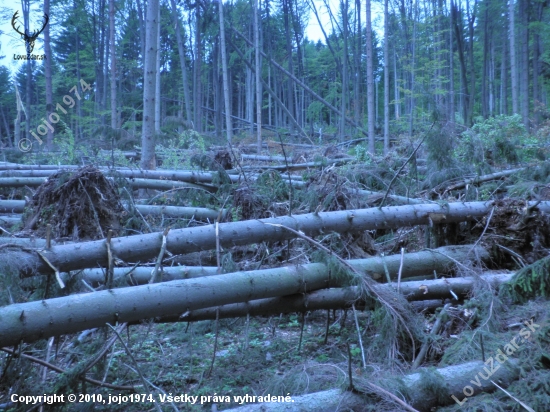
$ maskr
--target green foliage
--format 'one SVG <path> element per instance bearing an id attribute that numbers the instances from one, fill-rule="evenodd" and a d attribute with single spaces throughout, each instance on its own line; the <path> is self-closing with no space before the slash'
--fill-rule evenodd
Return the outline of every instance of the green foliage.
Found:
<path id="1" fill-rule="evenodd" d="M 480 165 L 489 164 L 499 166 L 531 160 L 535 153 L 536 141 L 530 137 L 522 122 L 521 116 L 516 114 L 512 116 L 501 115 L 489 118 L 485 120 L 478 118 L 476 122 L 472 128 L 462 133 L 460 143 L 455 149 L 454 153 L 457 158 L 466 163 L 472 163 L 476 165 Z"/>
<path id="2" fill-rule="evenodd" d="M 511 281 L 501 286 L 501 290 L 504 295 L 511 297 L 514 301 L 522 303 L 535 296 L 542 296 L 548 298 L 550 295 L 550 257 L 546 257 L 527 266 L 518 271 L 514 276 Z"/>

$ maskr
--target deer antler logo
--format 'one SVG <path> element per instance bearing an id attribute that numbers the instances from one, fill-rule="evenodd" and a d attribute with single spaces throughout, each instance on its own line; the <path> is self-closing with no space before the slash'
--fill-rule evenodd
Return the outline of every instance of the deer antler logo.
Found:
<path id="1" fill-rule="evenodd" d="M 19 33 L 26 44 L 26 48 L 27 54 L 31 54 L 34 48 L 34 44 L 37 37 L 42 33 L 49 21 L 49 16 L 46 14 L 44 14 L 44 23 L 41 29 L 33 31 L 32 35 L 27 34 L 25 30 L 23 32 L 19 30 L 19 26 L 16 27 L 16 21 L 18 17 L 18 11 L 16 11 L 13 16 L 11 22 L 12 26 L 17 33 Z"/>

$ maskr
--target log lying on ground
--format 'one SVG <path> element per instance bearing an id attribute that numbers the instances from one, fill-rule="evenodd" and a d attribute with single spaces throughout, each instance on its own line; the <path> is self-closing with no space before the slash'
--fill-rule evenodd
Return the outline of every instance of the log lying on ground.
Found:
<path id="1" fill-rule="evenodd" d="M 228 248 L 233 246 L 260 243 L 264 241 L 275 242 L 295 238 L 294 234 L 277 225 L 285 226 L 312 236 L 334 232 L 341 233 L 356 233 L 370 230 L 429 224 L 436 215 L 440 220 L 442 215 L 446 223 L 474 220 L 487 214 L 492 209 L 493 202 L 479 202 L 461 203 L 457 202 L 442 206 L 437 204 L 396 206 L 332 212 L 323 212 L 238 222 L 221 223 L 217 232 L 215 225 L 211 225 L 173 230 L 167 235 L 167 250 L 174 254 L 181 254 L 204 250 L 212 250 L 216 248 L 216 233 L 218 232 L 219 245 Z M 104 240 L 67 245 L 55 246 L 44 255 L 48 262 L 36 253 L 10 252 L 19 264 L 18 270 L 24 275 L 31 275 L 35 273 L 51 273 L 51 265 L 63 272 L 99 266 L 104 268 L 107 264 L 107 254 Z M 115 238 L 111 240 L 111 250 L 117 258 L 126 261 L 143 261 L 156 257 L 162 245 L 162 233 L 147 234 Z M 550 202 L 542 202 L 535 207 L 546 211 L 550 210 Z"/>
<path id="2" fill-rule="evenodd" d="M 66 334 L 101 326 L 108 322 L 136 322 L 143 319 L 158 318 L 187 321 L 211 318 L 221 304 L 220 317 L 242 316 L 247 314 L 260 315 L 320 309 L 339 308 L 357 299 L 359 291 L 355 288 L 324 290 L 313 296 L 304 297 L 304 293 L 339 285 L 340 281 L 331 279 L 324 264 L 311 264 L 306 267 L 289 267 L 211 276 L 130 287 L 11 305 L 0 308 L 0 346 L 10 346 L 21 341 L 28 342 L 61 334 Z M 451 289 L 456 295 L 471 289 L 473 281 L 467 277 L 423 282 L 403 282 L 399 290 L 409 299 L 429 299 L 451 297 Z M 489 278 L 495 285 L 511 278 L 512 274 L 502 274 Z M 381 289 L 395 287 L 392 285 L 376 285 Z M 250 302 L 240 305 L 232 305 L 243 302 Z"/>
<path id="3" fill-rule="evenodd" d="M 190 311 L 183 315 L 168 316 L 155 319 L 158 323 L 185 321 L 215 320 L 219 310 L 219 318 L 235 318 L 249 316 L 274 316 L 285 313 L 301 312 L 330 309 L 345 309 L 350 307 L 354 301 L 357 308 L 363 308 L 366 302 L 357 302 L 359 291 L 356 287 L 317 290 L 306 295 L 295 295 L 269 298 Z M 454 299 L 452 292 L 457 296 L 467 295 L 477 283 L 478 278 L 465 277 L 439 280 L 404 282 L 400 286 L 400 292 L 410 301 L 418 301 L 439 299 L 440 304 L 444 298 Z M 483 275 L 481 278 L 495 287 L 510 280 L 514 274 L 508 273 L 493 273 Z M 389 287 L 396 290 L 396 284 L 390 285 L 376 285 L 376 287 L 382 290 Z"/>
<path id="4" fill-rule="evenodd" d="M 27 203 L 23 200 L 0 200 L 0 213 L 21 213 L 24 211 L 25 203 Z"/>
<path id="5" fill-rule="evenodd" d="M 211 183 L 216 177 L 218 173 L 176 170 L 144 170 L 125 168 L 112 169 L 103 167 L 97 168 L 108 176 L 122 177 L 129 179 L 154 179 L 179 181 L 191 183 Z M 79 168 L 72 167 L 67 169 L 38 169 L 7 171 L 0 172 L 0 178 L 43 177 L 48 177 L 62 170 L 75 171 Z M 233 182 L 239 181 L 239 175 L 228 175 Z"/>
<path id="6" fill-rule="evenodd" d="M 174 267 L 166 267 L 162 269 L 162 280 L 169 281 L 216 275 L 218 271 L 217 267 L 205 266 L 201 267 L 197 266 L 178 266 Z M 143 285 L 149 283 L 153 267 L 116 267 L 113 271 L 115 281 L 125 276 L 129 285 Z M 78 273 L 85 281 L 92 283 L 104 283 L 105 279 L 105 269 L 85 269 Z M 65 280 L 63 275 L 61 279 Z"/>
<path id="7" fill-rule="evenodd" d="M 260 271 L 238 272 L 231 275 L 217 275 L 200 278 L 167 282 L 115 289 L 19 304 L 15 304 L 0 308 L 0 346 L 10 346 L 23 342 L 29 342 L 62 334 L 73 333 L 87 329 L 103 326 L 107 323 L 128 322 L 176 314 L 183 314 L 189 311 L 219 305 L 241 302 L 270 297 L 296 294 L 333 286 L 326 275 L 325 264 L 308 265 L 307 271 L 300 267 L 287 267 Z"/>
<path id="8" fill-rule="evenodd" d="M 504 365 L 494 362 L 494 374 L 490 375 L 486 371 L 488 365 L 481 361 L 476 361 L 435 369 L 424 369 L 420 372 L 408 375 L 381 379 L 376 378 L 376 385 L 391 393 L 393 388 L 402 386 L 404 392 L 410 394 L 410 398 L 406 402 L 419 412 L 427 412 L 436 407 L 455 403 L 453 396 L 460 402 L 466 402 L 469 398 L 464 396 L 463 391 L 467 388 L 468 394 L 471 387 L 473 396 L 485 392 L 492 392 L 497 389 L 490 381 L 498 382 L 499 386 L 506 387 L 519 378 L 520 370 L 517 359 L 509 359 Z M 361 397 L 335 389 L 299 396 L 291 398 L 293 403 L 281 402 L 269 402 L 250 404 L 235 408 L 226 410 L 226 412 L 282 412 L 295 411 L 306 412 L 350 410 L 350 405 L 358 405 L 358 409 L 351 410 L 361 410 L 365 408 L 366 398 L 360 403 Z M 354 381 L 361 392 L 375 393 L 380 399 L 386 398 L 383 394 L 360 377 Z M 427 380 L 427 376 L 441 383 L 440 388 L 423 389 L 422 380 Z M 400 393 L 392 394 L 403 400 Z M 446 390 L 447 394 L 443 395 L 440 391 Z M 399 411 L 405 410 L 401 404 Z M 487 379 L 479 378 L 489 375 Z M 343 402 L 344 408 L 340 409 Z M 437 401 L 442 398 L 442 402 Z"/>
<path id="9" fill-rule="evenodd" d="M 166 206 L 146 205 L 136 204 L 135 207 L 141 214 L 158 216 L 163 215 L 170 217 L 189 218 L 194 218 L 198 220 L 211 221 L 216 221 L 220 213 L 218 210 L 203 208 L 176 206 Z M 24 200 L 0 200 L 0 213 L 23 213 L 26 203 Z M 227 210 L 222 210 L 222 218 L 226 218 Z M 127 203 L 124 207 L 128 208 Z M 14 216 L 11 218 L 15 218 L 18 216 Z"/>
<path id="10" fill-rule="evenodd" d="M 206 190 L 212 192 L 216 192 L 216 188 L 206 184 L 187 183 L 187 182 L 167 180 L 139 179 L 133 179 L 128 181 L 128 184 L 135 189 L 141 189 L 168 190 L 176 188 L 192 188 Z M 0 187 L 36 187 L 42 185 L 47 179 L 47 177 L 15 177 L 7 178 L 0 178 Z"/>
<path id="11" fill-rule="evenodd" d="M 359 395 L 352 392 L 346 392 L 339 389 L 333 389 L 299 396 L 294 396 L 283 394 L 281 399 L 284 399 L 286 395 L 290 397 L 289 402 L 271 402 L 246 404 L 240 407 L 224 410 L 224 412 L 324 412 L 353 411 L 360 411 L 365 409 L 366 399 Z M 254 397 L 250 396 L 241 402 L 256 400 L 260 397 Z"/>
<path id="12" fill-rule="evenodd" d="M 20 222 L 21 221 L 21 217 L 17 215 L 12 215 L 14 216 L 0 216 L 0 224 L 13 225 Z"/>
<path id="13" fill-rule="evenodd" d="M 485 175 L 479 176 L 473 178 L 465 179 L 462 181 L 451 185 L 445 188 L 445 192 L 461 189 L 469 185 L 474 184 L 474 185 L 493 180 L 499 179 L 510 176 L 516 173 L 526 170 L 528 168 L 524 167 L 520 168 L 505 170 Z"/>
<path id="14" fill-rule="evenodd" d="M 432 278 L 434 272 L 439 273 L 448 271 L 455 261 L 462 261 L 470 259 L 479 259 L 486 262 L 490 259 L 489 253 L 483 248 L 478 246 L 473 249 L 471 245 L 463 245 L 459 246 L 447 246 L 436 249 L 410 253 L 403 255 L 402 279 L 427 274 Z M 401 265 L 401 254 L 382 257 L 378 256 L 372 258 L 347 260 L 348 263 L 361 273 L 379 281 L 386 281 L 386 276 L 384 275 L 386 268 L 390 277 L 395 280 Z M 167 267 L 162 270 L 165 275 L 164 280 L 172 280 L 214 275 L 218 269 L 214 267 L 193 267 L 184 266 L 180 267 Z M 152 268 L 142 267 L 128 268 L 115 268 L 115 277 L 119 277 L 132 272 L 131 284 L 145 284 L 149 282 Z M 101 283 L 104 276 L 104 269 L 85 269 L 82 273 L 83 278 L 88 281 Z M 306 264 L 301 267 L 306 271 L 312 264 Z M 324 271 L 329 278 L 330 271 L 327 266 Z M 232 276 L 229 272 L 226 276 Z"/>

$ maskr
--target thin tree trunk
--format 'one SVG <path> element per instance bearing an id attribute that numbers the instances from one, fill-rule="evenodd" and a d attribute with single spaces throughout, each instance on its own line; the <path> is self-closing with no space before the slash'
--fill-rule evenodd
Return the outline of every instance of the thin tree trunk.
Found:
<path id="1" fill-rule="evenodd" d="M 384 155 L 388 154 L 390 148 L 389 129 L 389 101 L 390 97 L 389 72 L 389 23 L 388 4 L 388 0 L 384 0 Z"/>
<path id="2" fill-rule="evenodd" d="M 502 45 L 501 62 L 501 73 L 500 77 L 501 81 L 500 96 L 500 115 L 508 115 L 508 81 L 507 67 L 506 63 L 508 59 L 507 60 L 507 56 L 508 44 L 507 43 L 508 39 L 505 31 L 504 33 Z"/>
<path id="3" fill-rule="evenodd" d="M 374 86 L 373 61 L 372 27 L 371 14 L 371 0 L 366 0 L 366 37 L 367 83 L 367 102 L 368 124 L 369 151 L 374 155 L 375 153 L 375 127 Z"/>
<path id="4" fill-rule="evenodd" d="M 176 30 L 176 38 L 178 47 L 178 51 L 180 59 L 180 65 L 182 73 L 183 90 L 186 119 L 189 126 L 192 122 L 191 111 L 191 103 L 190 99 L 188 79 L 187 75 L 186 60 L 185 49 L 181 29 L 181 24 L 179 16 L 177 9 L 175 0 L 170 0 L 171 3 L 172 13 Z"/>
<path id="5" fill-rule="evenodd" d="M 114 0 L 109 0 L 109 13 L 110 35 L 110 56 L 111 60 L 110 75 L 110 89 L 111 97 L 110 101 L 111 109 L 111 126 L 112 130 L 117 129 L 118 120 L 117 122 L 117 101 L 116 78 L 116 57 L 115 34 L 115 9 Z"/>
<path id="6" fill-rule="evenodd" d="M 224 20 L 223 5 L 221 0 L 219 0 L 219 13 L 220 35 L 220 42 L 222 65 L 223 86 L 224 96 L 225 111 L 227 140 L 228 144 L 232 142 L 232 131 L 231 111 L 229 91 L 229 85 L 228 70 L 226 52 L 226 48 Z"/>
<path id="7" fill-rule="evenodd" d="M 515 21 L 514 0 L 509 0 L 509 31 L 510 53 L 511 78 L 512 98 L 512 114 L 518 114 L 518 101 L 519 103 L 518 94 L 518 79 L 516 59 L 515 36 Z"/>
<path id="8" fill-rule="evenodd" d="M 160 63 L 161 51 L 160 26 L 161 28 L 160 19 L 160 7 L 158 7 L 157 22 L 158 20 L 157 29 L 157 40 L 156 59 L 155 82 L 155 124 L 154 126 L 156 134 L 160 134 L 161 128 L 161 94 Z"/>
<path id="9" fill-rule="evenodd" d="M 341 112 L 343 115 L 340 119 L 340 140 L 342 143 L 345 139 L 345 114 L 347 109 L 346 105 L 347 101 L 348 85 L 348 61 L 347 57 L 349 52 L 348 49 L 348 0 L 341 0 L 340 5 L 342 10 L 343 28 L 343 56 L 342 61 L 341 84 L 342 88 L 341 93 Z"/>
<path id="10" fill-rule="evenodd" d="M 395 105 L 394 103 L 395 109 L 395 119 L 399 121 L 400 115 L 400 99 L 399 82 L 399 78 L 397 68 L 397 54 L 394 46 L 393 60 L 394 64 L 394 97 Z"/>
<path id="11" fill-rule="evenodd" d="M 200 5 L 195 2 L 195 28 L 194 73 L 194 94 L 193 98 L 194 116 L 194 127 L 198 132 L 202 132 L 202 98 L 201 81 L 202 59 L 201 30 L 201 22 Z M 223 58 L 222 63 L 223 65 Z"/>
<path id="12" fill-rule="evenodd" d="M 259 0 L 254 0 L 254 32 L 255 54 L 255 61 L 256 105 L 257 143 L 257 151 L 260 155 L 262 146 L 262 97 L 261 66 L 260 43 L 259 11 Z"/>
<path id="13" fill-rule="evenodd" d="M 142 156 L 140 165 L 142 169 L 151 170 L 156 168 L 155 145 L 156 138 L 155 131 L 155 105 L 156 77 L 157 37 L 158 32 L 157 27 L 158 23 L 158 18 L 159 0 L 149 0 L 147 6 L 146 23 L 146 47 L 144 59 L 144 79 L 143 106 L 142 147 Z"/>
<path id="14" fill-rule="evenodd" d="M 456 110 L 455 107 L 455 98 L 454 71 L 454 39 L 453 34 L 454 30 L 453 25 L 453 15 L 452 10 L 449 14 L 449 53 L 449 113 L 449 119 L 453 130 L 456 122 L 455 115 Z"/>
<path id="15" fill-rule="evenodd" d="M 51 65 L 52 58 L 50 40 L 50 27 L 48 23 L 45 29 L 44 34 L 44 51 L 46 56 L 47 56 L 44 62 L 45 74 L 46 107 L 46 112 L 47 118 L 50 123 L 49 117 L 52 112 L 53 106 L 52 72 Z M 48 128 L 46 143 L 46 148 L 51 151 L 53 147 L 53 132 Z M 50 0 L 44 0 L 44 14 L 50 16 Z M 11 141 L 8 134 L 9 141 Z"/>
<path id="16" fill-rule="evenodd" d="M 523 121 L 526 128 L 529 128 L 529 9 L 529 0 L 519 0 L 520 16 L 520 26 L 519 30 L 520 40 L 520 61 L 519 82 L 520 104 L 520 109 Z"/>

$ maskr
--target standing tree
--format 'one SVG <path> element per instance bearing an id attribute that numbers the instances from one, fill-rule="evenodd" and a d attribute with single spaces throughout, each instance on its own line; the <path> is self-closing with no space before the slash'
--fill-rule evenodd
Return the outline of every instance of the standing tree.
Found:
<path id="1" fill-rule="evenodd" d="M 116 78 L 116 57 L 115 34 L 115 9 L 114 0 L 109 0 L 109 14 L 110 36 L 110 52 L 111 64 L 110 71 L 111 115 L 111 127 L 113 130 L 117 128 L 117 101 Z"/>
<path id="2" fill-rule="evenodd" d="M 518 113 L 518 80 L 516 59 L 515 36 L 515 19 L 514 4 L 514 0 L 509 0 L 509 30 L 510 52 L 511 79 L 512 97 L 512 110 L 513 114 Z"/>
<path id="3" fill-rule="evenodd" d="M 254 0 L 254 35 L 255 57 L 256 91 L 256 112 L 257 134 L 257 151 L 260 155 L 262 144 L 262 134 L 261 130 L 262 122 L 262 95 L 261 72 L 260 40 L 259 13 L 259 0 Z"/>
<path id="4" fill-rule="evenodd" d="M 144 62 L 143 116 L 142 135 L 142 149 L 141 168 L 147 170 L 156 169 L 155 144 L 156 137 L 155 132 L 155 104 L 156 82 L 156 76 L 157 38 L 157 33 L 159 0 L 149 0 L 147 7 L 146 18 L 146 44 Z"/>
<path id="5" fill-rule="evenodd" d="M 47 57 L 44 62 L 45 76 L 46 105 L 46 115 L 48 119 L 52 112 L 53 104 L 52 77 L 51 60 L 53 56 L 51 55 L 50 34 L 49 23 L 44 30 L 44 51 Z M 48 128 L 46 143 L 46 148 L 51 150 L 53 145 L 53 132 Z M 50 12 L 50 0 L 44 0 L 44 14 L 49 16 Z"/>
<path id="6" fill-rule="evenodd" d="M 375 129 L 374 125 L 375 119 L 374 94 L 373 55 L 372 33 L 371 10 L 371 0 L 366 0 L 366 48 L 367 70 L 367 102 L 369 150 L 373 155 L 375 152 Z"/>
<path id="7" fill-rule="evenodd" d="M 388 0 L 384 0 L 384 69 L 384 155 L 387 155 L 389 151 L 389 97 L 390 93 L 389 80 L 389 25 L 388 4 Z"/>
<path id="8" fill-rule="evenodd" d="M 220 43 L 221 51 L 222 67 L 223 85 L 224 93 L 225 115 L 226 121 L 227 135 L 227 139 L 228 143 L 232 143 L 232 132 L 231 111 L 229 89 L 229 83 L 226 50 L 225 33 L 224 22 L 223 7 L 222 0 L 218 0 L 219 4 L 219 13 L 220 35 Z"/>

